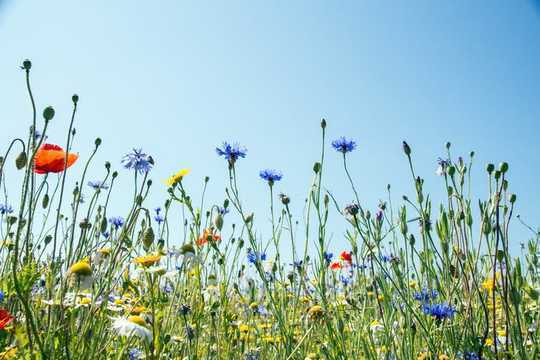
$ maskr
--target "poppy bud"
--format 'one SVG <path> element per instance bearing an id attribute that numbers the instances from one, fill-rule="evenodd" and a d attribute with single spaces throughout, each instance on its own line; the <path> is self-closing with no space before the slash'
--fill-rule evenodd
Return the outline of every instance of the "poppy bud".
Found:
<path id="1" fill-rule="evenodd" d="M 72 97 L 72 102 L 75 104 L 77 104 L 79 100 L 79 96 L 76 94 L 75 93 Z"/>
<path id="2" fill-rule="evenodd" d="M 22 68 L 26 70 L 27 71 L 29 71 L 31 69 L 32 65 L 31 61 L 28 59 L 27 59 L 23 61 L 23 65 Z"/>
<path id="3" fill-rule="evenodd" d="M 145 232 L 143 238 L 143 243 L 145 247 L 146 248 L 150 248 L 150 247 L 154 241 L 155 237 L 154 232 L 152 227 L 148 227 Z"/>
<path id="4" fill-rule="evenodd" d="M 106 163 L 105 161 L 105 166 L 106 170 L 110 170 L 111 164 L 108 160 Z"/>
<path id="5" fill-rule="evenodd" d="M 499 166 L 500 171 L 504 174 L 505 173 L 508 171 L 509 167 L 508 163 L 504 162 L 502 162 Z"/>
<path id="6" fill-rule="evenodd" d="M 450 149 L 451 145 L 451 143 L 449 142 L 446 143 L 446 148 L 449 149 Z"/>
<path id="7" fill-rule="evenodd" d="M 218 230 L 222 231 L 221 230 L 223 226 L 223 216 L 220 214 L 218 214 L 215 219 L 215 226 Z"/>
<path id="8" fill-rule="evenodd" d="M 98 147 L 100 146 L 102 142 L 101 138 L 96 138 L 95 142 L 95 146 Z"/>
<path id="9" fill-rule="evenodd" d="M 323 118 L 321 121 L 321 128 L 324 129 L 326 128 L 327 124 L 325 119 Z"/>
<path id="10" fill-rule="evenodd" d="M 511 202 L 509 203 L 513 203 L 511 204 L 515 203 L 515 202 L 517 198 L 516 194 L 511 194 L 510 197 L 509 201 Z"/>
<path id="11" fill-rule="evenodd" d="M 290 203 L 290 199 L 287 195 L 283 194 L 281 194 L 280 197 L 281 201 L 283 205 L 288 205 Z"/>
<path id="12" fill-rule="evenodd" d="M 47 208 L 49 203 L 49 195 L 47 194 L 46 193 L 43 197 L 42 201 L 42 205 L 43 209 Z"/>
<path id="13" fill-rule="evenodd" d="M 0 168 L 2 166 L 4 162 L 4 158 L 1 156 L 0 157 Z"/>
<path id="14" fill-rule="evenodd" d="M 408 156 L 410 156 L 411 152 L 411 148 L 410 147 L 407 143 L 408 142 L 403 141 L 403 149 L 404 153 Z"/>
<path id="15" fill-rule="evenodd" d="M 456 169 L 453 165 L 452 165 L 448 167 L 448 175 L 452 177 L 453 176 L 454 176 Z"/>
<path id="16" fill-rule="evenodd" d="M 314 173 L 318 174 L 321 168 L 321 164 L 318 162 L 316 162 L 313 167 L 313 169 Z"/>
<path id="17" fill-rule="evenodd" d="M 496 170 L 494 174 L 495 179 L 497 180 L 499 179 L 501 175 L 501 171 L 497 170 Z"/>
<path id="18" fill-rule="evenodd" d="M 254 213 L 249 214 L 245 219 L 246 224 L 247 223 L 251 223 L 253 221 Z"/>
<path id="19" fill-rule="evenodd" d="M 494 170 L 494 165 L 490 163 L 490 165 L 489 163 L 486 167 L 486 171 L 489 173 L 487 174 L 491 174 Z"/>
<path id="20" fill-rule="evenodd" d="M 115 170 L 112 174 L 112 178 L 116 178 L 118 176 L 118 172 L 116 171 Z"/>
<path id="21" fill-rule="evenodd" d="M 19 170 L 25 167 L 27 162 L 27 155 L 25 151 L 22 151 L 17 157 L 15 161 L 16 166 L 18 170 Z"/>
<path id="22" fill-rule="evenodd" d="M 53 108 L 54 107 L 49 106 L 45 108 L 43 112 L 43 118 L 46 120 L 44 121 L 49 121 L 54 118 L 55 112 Z"/>
<path id="23" fill-rule="evenodd" d="M 52 235 L 47 235 L 44 240 L 44 244 L 47 245 L 52 241 Z"/>

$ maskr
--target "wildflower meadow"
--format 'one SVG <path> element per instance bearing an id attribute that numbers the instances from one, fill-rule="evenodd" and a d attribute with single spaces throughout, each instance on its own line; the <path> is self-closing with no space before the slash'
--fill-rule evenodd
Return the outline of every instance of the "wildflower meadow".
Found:
<path id="1" fill-rule="evenodd" d="M 402 143 L 402 158 L 411 171 L 397 175 L 399 181 L 410 183 L 410 197 L 393 194 L 389 185 L 377 208 L 369 208 L 362 200 L 362 191 L 349 171 L 351 157 L 362 150 L 361 133 L 328 140 L 326 131 L 333 123 L 324 119 L 313 126 L 320 126 L 320 152 L 313 155 L 312 182 L 306 185 L 305 198 L 295 198 L 275 190 L 276 183 L 286 181 L 287 173 L 262 166 L 259 174 L 260 191 L 268 193 L 267 213 L 261 214 L 250 211 L 250 198 L 241 188 L 246 181 L 237 171 L 246 162 L 257 162 L 239 139 L 228 139 L 220 144 L 208 144 L 208 151 L 221 158 L 225 177 L 211 180 L 225 188 L 221 198 L 193 198 L 184 181 L 193 166 L 204 171 L 204 164 L 187 164 L 167 179 L 151 179 L 157 159 L 136 145 L 114 155 L 104 164 L 93 161 L 103 142 L 97 137 L 90 153 L 80 152 L 74 140 L 80 96 L 72 95 L 72 113 L 63 139 L 48 137 L 49 129 L 59 126 L 53 106 L 39 109 L 31 87 L 32 62 L 26 59 L 21 66 L 21 81 L 26 82 L 31 119 L 19 122 L 24 136 L 1 145 L 0 163 L 0 359 L 288 359 L 540 359 L 539 307 L 540 303 L 540 235 L 533 227 L 520 255 L 511 252 L 511 244 L 525 240 L 512 238 L 512 226 L 524 226 L 513 210 L 520 197 L 513 193 L 508 164 L 475 164 L 473 151 L 468 158 L 453 157 L 451 143 L 431 174 L 421 174 L 416 171 L 414 144 Z M 342 175 L 350 185 L 350 203 L 340 203 L 324 181 L 327 161 L 343 163 Z M 434 203 L 423 182 L 438 180 L 446 197 L 441 203 Z M 132 201 L 121 204 L 122 213 L 110 211 L 114 192 L 128 193 Z M 330 235 L 328 218 L 344 217 L 346 226 Z M 485 183 L 485 191 L 479 195 L 470 192 L 470 181 Z M 470 179 L 472 166 L 484 167 L 484 179 Z M 161 204 L 148 203 L 149 192 L 162 196 Z M 119 175 L 131 179 L 130 186 L 116 184 Z M 82 169 L 81 177 L 71 181 L 73 166 Z M 293 213 L 291 203 L 303 203 L 303 212 Z M 336 235 L 345 239 L 343 248 L 336 247 Z M 210 180 L 206 177 L 199 182 L 204 190 Z"/>

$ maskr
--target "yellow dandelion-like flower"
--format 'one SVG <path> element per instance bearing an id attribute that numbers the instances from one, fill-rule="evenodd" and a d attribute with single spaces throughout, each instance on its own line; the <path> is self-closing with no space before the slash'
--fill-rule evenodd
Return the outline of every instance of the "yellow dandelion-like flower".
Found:
<path id="1" fill-rule="evenodd" d="M 97 252 L 101 255 L 106 256 L 110 255 L 110 254 L 112 251 L 113 250 L 109 247 L 105 247 L 107 248 L 102 248 L 97 250 Z"/>
<path id="2" fill-rule="evenodd" d="M 140 315 L 140 314 L 145 312 L 148 310 L 143 306 L 136 306 L 132 308 L 131 307 L 130 314 L 133 315 Z"/>
<path id="3" fill-rule="evenodd" d="M 175 185 L 182 180 L 184 176 L 188 175 L 190 173 L 190 169 L 182 169 L 172 176 L 165 180 L 165 184 L 170 187 L 174 186 Z"/>
<path id="4" fill-rule="evenodd" d="M 0 359 L 2 360 L 6 360 L 15 359 L 17 355 L 17 348 L 12 346 L 11 347 L 7 347 L 4 351 L 0 352 Z"/>
<path id="5" fill-rule="evenodd" d="M 92 269 L 88 261 L 82 260 L 72 265 L 70 269 L 70 273 L 79 275 L 84 276 L 88 276 L 92 274 Z"/>
<path id="6" fill-rule="evenodd" d="M 488 346 L 492 346 L 494 343 L 492 338 L 490 337 L 488 337 L 485 341 L 485 345 Z"/>
<path id="7" fill-rule="evenodd" d="M 324 311 L 322 307 L 319 305 L 315 305 L 311 307 L 310 307 L 308 311 L 308 314 L 311 319 L 319 318 L 323 315 Z"/>
<path id="8" fill-rule="evenodd" d="M 153 265 L 154 265 L 160 261 L 161 257 L 160 255 L 147 255 L 143 256 L 137 257 L 134 260 L 135 263 L 143 266 L 144 267 L 149 267 Z"/>

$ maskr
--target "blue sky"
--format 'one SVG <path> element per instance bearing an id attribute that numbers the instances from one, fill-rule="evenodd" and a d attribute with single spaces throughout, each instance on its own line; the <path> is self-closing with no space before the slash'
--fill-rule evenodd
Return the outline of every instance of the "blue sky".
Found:
<path id="1" fill-rule="evenodd" d="M 0 144 L 6 144 L 12 137 L 23 135 L 31 114 L 19 65 L 27 57 L 34 62 L 32 81 L 39 108 L 52 104 L 57 111 L 48 140 L 64 145 L 72 92 L 80 94 L 76 147 L 84 161 L 98 136 L 104 140 L 93 171 L 97 177 L 106 159 L 119 169 L 121 156 L 133 147 L 141 147 L 157 160 L 152 176 L 157 181 L 186 166 L 193 170 L 185 184 L 198 195 L 204 175 L 210 176 L 209 200 L 222 202 L 226 176 L 226 164 L 215 155 L 214 148 L 224 140 L 239 141 L 249 149 L 248 158 L 240 162 L 240 182 L 247 207 L 265 215 L 268 200 L 265 184 L 257 178 L 259 169 L 270 167 L 282 170 L 285 178 L 275 189 L 290 194 L 296 216 L 300 216 L 314 161 L 318 158 L 320 118 L 327 118 L 329 140 L 344 135 L 356 139 L 360 146 L 350 157 L 352 172 L 365 207 L 374 209 L 385 193 L 387 183 L 392 184 L 396 204 L 403 193 L 412 195 L 414 190 L 400 144 L 405 139 L 411 144 L 419 174 L 426 178 L 426 186 L 439 201 L 444 187 L 441 179 L 434 175 L 437 157 L 444 155 L 445 141 L 452 141 L 455 156 L 476 151 L 474 198 L 486 194 L 485 163 L 510 162 L 510 186 L 518 195 L 517 213 L 534 226 L 539 225 L 540 175 L 539 165 L 540 71 L 540 11 L 533 1 L 409 1 L 405 2 L 373 1 L 271 1 L 184 2 L 96 1 L 91 2 L 4 0 L 0 6 L 0 97 L 1 119 Z M 326 185 L 342 203 L 353 200 L 337 154 L 328 152 Z M 346 246 L 342 236 L 346 224 L 333 213 L 332 246 L 337 249 Z M 113 198 L 113 209 L 121 216 L 131 192 L 117 192 Z M 514 246 L 528 238 L 527 232 L 517 221 L 514 226 Z M 165 189 L 157 182 L 150 202 L 157 205 L 166 197 Z M 130 175 L 121 170 L 121 184 L 131 186 Z M 261 214 L 258 226 L 263 229 L 267 218 Z M 82 161 L 73 170 L 80 172 Z"/>

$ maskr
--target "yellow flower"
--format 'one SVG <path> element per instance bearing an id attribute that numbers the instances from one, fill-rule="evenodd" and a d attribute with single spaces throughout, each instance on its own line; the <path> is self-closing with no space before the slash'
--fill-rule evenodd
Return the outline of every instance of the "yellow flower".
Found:
<path id="1" fill-rule="evenodd" d="M 87 297 L 84 297 L 80 299 L 79 304 L 82 305 L 87 305 L 91 304 L 92 300 L 91 299 Z"/>
<path id="2" fill-rule="evenodd" d="M 6 360 L 15 359 L 17 355 L 17 348 L 13 346 L 9 347 L 6 347 L 4 351 L 2 352 L 0 352 L 0 359 L 2 360 Z"/>
<path id="3" fill-rule="evenodd" d="M 323 308 L 319 305 L 315 305 L 311 307 L 310 307 L 308 311 L 308 315 L 312 318 L 319 318 L 322 316 L 324 312 Z"/>
<path id="4" fill-rule="evenodd" d="M 450 360 L 450 357 L 444 354 L 440 354 L 442 355 L 439 355 L 438 360 Z"/>
<path id="5" fill-rule="evenodd" d="M 183 179 L 183 177 L 190 173 L 190 169 L 182 169 L 172 176 L 165 180 L 165 184 L 170 187 L 175 185 Z"/>
<path id="6" fill-rule="evenodd" d="M 102 248 L 97 250 L 98 253 L 104 256 L 106 256 L 110 255 L 110 254 L 112 250 L 110 247 L 105 247 L 107 248 Z"/>
<path id="7" fill-rule="evenodd" d="M 129 316 L 128 319 L 129 322 L 134 323 L 141 326 L 145 326 L 146 325 L 146 321 L 141 316 L 137 315 L 132 315 L 134 316 Z"/>
<path id="8" fill-rule="evenodd" d="M 485 341 L 485 345 L 488 346 L 492 346 L 494 343 L 492 338 L 490 337 L 488 337 Z"/>
<path id="9" fill-rule="evenodd" d="M 146 312 L 146 308 L 143 306 L 135 306 L 130 310 L 130 314 L 135 315 L 139 315 L 144 312 Z"/>
<path id="10" fill-rule="evenodd" d="M 418 285 L 416 281 L 415 280 L 411 280 L 410 282 L 409 280 L 409 287 L 414 288 L 412 289 L 416 289 Z"/>
<path id="11" fill-rule="evenodd" d="M 83 260 L 76 263 L 72 265 L 70 269 L 70 273 L 79 275 L 84 276 L 88 276 L 92 274 L 92 269 L 89 263 L 88 262 Z"/>
<path id="12" fill-rule="evenodd" d="M 160 255 L 147 255 L 143 256 L 137 257 L 134 260 L 135 263 L 143 266 L 146 267 L 152 266 L 160 261 L 161 257 Z"/>

